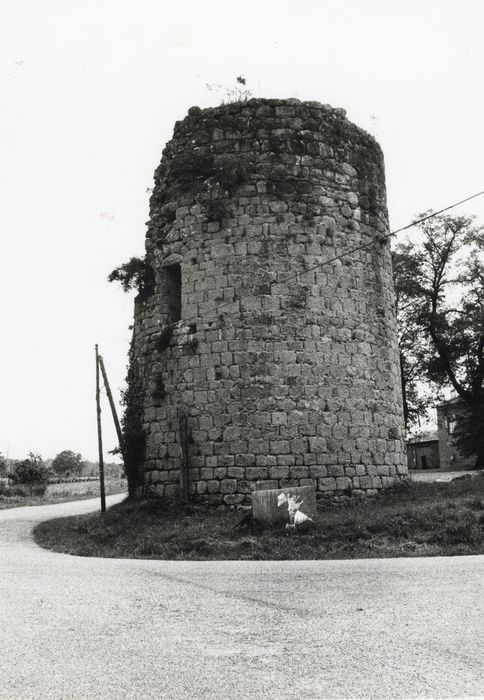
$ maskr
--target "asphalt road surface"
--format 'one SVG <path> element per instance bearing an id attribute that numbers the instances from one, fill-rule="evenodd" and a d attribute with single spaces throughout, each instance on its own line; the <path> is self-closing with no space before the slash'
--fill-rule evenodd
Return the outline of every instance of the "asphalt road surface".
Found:
<path id="1" fill-rule="evenodd" d="M 58 554 L 37 548 L 28 534 L 35 522 L 51 517 L 97 508 L 97 500 L 0 511 L 0 698 L 19 700 L 119 699 L 237 699 L 306 700 L 319 698 L 484 697 L 484 557 L 375 560 L 282 562 L 178 562 L 88 559 Z"/>

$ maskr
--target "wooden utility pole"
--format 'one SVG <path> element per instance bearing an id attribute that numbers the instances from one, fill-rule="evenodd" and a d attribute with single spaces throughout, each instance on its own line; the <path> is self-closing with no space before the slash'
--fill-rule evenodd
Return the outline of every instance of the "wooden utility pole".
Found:
<path id="1" fill-rule="evenodd" d="M 98 444 L 99 456 L 99 469 L 100 487 L 101 509 L 102 514 L 106 511 L 105 486 L 104 481 L 104 473 L 103 452 L 102 441 L 101 418 L 100 393 L 99 370 L 100 364 L 98 350 L 98 344 L 95 345 L 96 365 L 96 393 L 97 415 Z"/>
<path id="2" fill-rule="evenodd" d="M 187 413 L 183 409 L 179 411 L 179 431 L 182 454 L 180 478 L 180 496 L 182 503 L 188 503 L 189 499 L 189 457 L 188 444 L 189 440 L 188 425 L 188 420 Z"/>
<path id="3" fill-rule="evenodd" d="M 100 367 L 107 395 L 111 409 L 112 415 L 116 430 L 120 449 L 124 463 L 125 461 L 124 444 L 123 437 L 114 402 L 107 376 L 102 356 L 98 354 L 98 360 Z"/>

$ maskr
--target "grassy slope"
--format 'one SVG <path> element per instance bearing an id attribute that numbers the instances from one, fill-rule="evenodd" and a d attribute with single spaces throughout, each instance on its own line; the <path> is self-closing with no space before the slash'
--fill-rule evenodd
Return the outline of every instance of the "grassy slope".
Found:
<path id="1" fill-rule="evenodd" d="M 180 510 L 155 500 L 124 502 L 109 509 L 105 515 L 91 514 L 43 522 L 34 529 L 34 536 L 39 545 L 63 552 L 85 556 L 173 559 L 306 559 L 449 555 L 484 553 L 484 474 L 474 478 L 435 484 L 416 483 L 405 486 L 368 501 L 351 501 L 344 506 L 321 505 L 318 522 L 308 531 L 288 534 L 285 530 L 262 530 L 240 512 L 209 510 L 197 505 Z"/>

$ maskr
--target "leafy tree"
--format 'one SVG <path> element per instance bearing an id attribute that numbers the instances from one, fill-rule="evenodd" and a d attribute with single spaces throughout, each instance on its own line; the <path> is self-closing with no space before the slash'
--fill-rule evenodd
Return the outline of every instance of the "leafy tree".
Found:
<path id="1" fill-rule="evenodd" d="M 421 384 L 422 372 L 419 360 L 419 350 L 422 340 L 422 331 L 416 321 L 418 315 L 419 293 L 416 271 L 417 263 L 413 255 L 413 249 L 410 243 L 402 243 L 392 252 L 398 326 L 398 335 L 400 359 L 402 392 L 405 425 L 407 430 L 415 424 L 420 425 L 421 420 L 426 417 L 429 404 L 429 399 L 422 394 Z"/>
<path id="2" fill-rule="evenodd" d="M 113 270 L 108 277 L 108 282 L 119 281 L 124 291 L 127 292 L 133 290 L 137 290 L 141 296 L 148 296 L 152 293 L 154 286 L 154 271 L 148 263 L 145 258 L 133 257 L 127 262 L 121 265 Z"/>
<path id="3" fill-rule="evenodd" d="M 2 453 L 0 453 L 0 477 L 6 477 L 8 473 L 8 466 L 6 458 L 4 457 Z"/>
<path id="4" fill-rule="evenodd" d="M 143 428 L 143 390 L 139 374 L 138 365 L 134 356 L 134 347 L 132 342 L 130 348 L 128 370 L 126 380 L 127 385 L 121 394 L 121 404 L 125 407 L 121 421 L 124 445 L 123 455 L 124 459 L 124 471 L 127 479 L 129 496 L 133 498 L 140 483 L 140 470 L 145 456 L 145 432 Z"/>
<path id="5" fill-rule="evenodd" d="M 10 477 L 15 482 L 21 484 L 33 485 L 36 484 L 47 484 L 49 477 L 49 471 L 39 454 L 29 452 L 28 458 L 22 461 L 17 462 Z"/>
<path id="6" fill-rule="evenodd" d="M 426 379 L 438 388 L 451 387 L 462 401 L 465 408 L 458 417 L 456 443 L 465 455 L 477 454 L 476 466 L 484 469 L 484 431 L 483 427 L 484 403 L 484 246 L 481 229 L 474 226 L 472 217 L 439 215 L 418 224 L 423 238 L 418 244 L 400 243 L 395 252 L 395 279 L 398 303 L 397 309 L 400 328 L 401 347 L 404 357 L 402 367 L 404 388 L 407 392 L 407 417 L 411 420 L 413 407 L 412 391 L 418 378 Z"/>
<path id="7" fill-rule="evenodd" d="M 58 476 L 78 476 L 81 474 L 83 466 L 83 462 L 81 454 L 69 450 L 65 450 L 58 454 L 57 454 L 52 463 L 51 468 Z"/>

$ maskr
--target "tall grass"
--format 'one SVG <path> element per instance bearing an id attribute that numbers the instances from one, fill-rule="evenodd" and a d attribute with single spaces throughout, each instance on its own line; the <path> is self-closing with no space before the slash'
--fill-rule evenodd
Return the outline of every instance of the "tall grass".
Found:
<path id="1" fill-rule="evenodd" d="M 484 478 L 478 476 L 472 480 L 442 484 L 412 484 L 391 490 L 373 499 L 365 501 L 349 499 L 344 505 L 331 503 L 320 504 L 319 516 L 313 527 L 303 532 L 288 533 L 285 529 L 265 530 L 246 515 L 235 511 L 218 511 L 195 505 L 184 507 L 169 505 L 158 500 L 126 501 L 111 508 L 105 515 L 93 514 L 43 523 L 36 528 L 35 537 L 41 545 L 61 551 L 88 556 L 178 559 L 308 559 L 461 554 L 484 552 L 482 521 L 484 517 Z"/>

